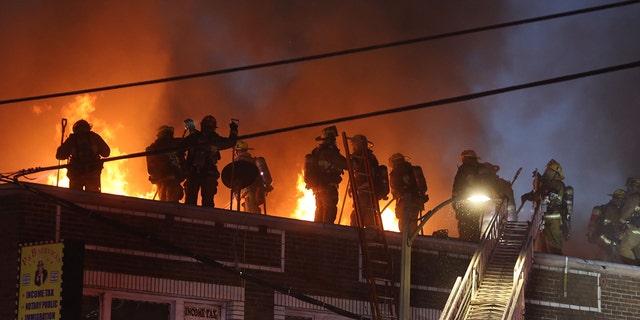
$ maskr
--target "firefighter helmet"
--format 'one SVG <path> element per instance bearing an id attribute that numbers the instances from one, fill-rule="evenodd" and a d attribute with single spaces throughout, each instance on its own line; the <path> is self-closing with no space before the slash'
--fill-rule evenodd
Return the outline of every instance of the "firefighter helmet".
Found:
<path id="1" fill-rule="evenodd" d="M 561 180 L 565 178 L 564 174 L 563 173 L 562 167 L 556 160 L 552 159 L 547 163 L 546 168 L 546 169 L 550 170 L 555 173 L 556 173 L 559 179 Z"/>
<path id="2" fill-rule="evenodd" d="M 315 141 L 321 141 L 337 137 L 338 135 L 337 127 L 335 126 L 329 126 L 331 127 L 327 127 L 322 130 L 320 136 L 316 137 Z"/>
<path id="3" fill-rule="evenodd" d="M 249 148 L 248 143 L 243 140 L 239 140 L 238 142 L 237 140 L 236 149 L 239 151 L 245 151 L 250 150 L 253 148 Z"/>
<path id="4" fill-rule="evenodd" d="M 627 179 L 625 186 L 629 187 L 631 186 L 640 187 L 640 178 L 635 178 L 631 177 Z"/>
<path id="5" fill-rule="evenodd" d="M 405 156 L 400 153 L 395 153 L 391 155 L 389 159 L 389 166 L 393 167 L 394 165 L 402 160 L 405 160 Z"/>
<path id="6" fill-rule="evenodd" d="M 174 128 L 170 126 L 163 125 L 158 128 L 156 132 L 156 137 L 158 137 L 158 138 L 166 136 L 173 137 L 174 132 Z"/>
<path id="7" fill-rule="evenodd" d="M 209 130 L 212 131 L 216 129 L 217 127 L 217 120 L 211 115 L 206 115 L 201 121 L 201 130 L 205 131 Z"/>
<path id="8" fill-rule="evenodd" d="M 472 158 L 479 159 L 479 158 L 474 150 L 472 150 L 468 149 L 470 150 L 465 150 L 461 153 L 460 158 L 461 161 L 466 158 Z"/>
<path id="9" fill-rule="evenodd" d="M 351 139 L 352 142 L 354 146 L 359 147 L 367 145 L 368 141 L 369 142 L 366 136 L 362 134 L 355 134 Z"/>
<path id="10" fill-rule="evenodd" d="M 82 119 L 75 122 L 72 129 L 74 133 L 79 132 L 87 132 L 91 130 L 91 126 L 86 120 Z"/>
<path id="11" fill-rule="evenodd" d="M 626 196 L 626 191 L 622 189 L 617 189 L 611 194 L 609 195 L 613 198 L 625 198 Z"/>

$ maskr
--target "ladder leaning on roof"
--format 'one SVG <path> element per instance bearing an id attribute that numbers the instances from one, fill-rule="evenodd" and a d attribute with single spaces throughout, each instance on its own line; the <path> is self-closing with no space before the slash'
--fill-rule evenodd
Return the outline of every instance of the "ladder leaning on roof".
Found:
<path id="1" fill-rule="evenodd" d="M 397 300 L 398 290 L 395 286 L 393 279 L 392 258 L 386 238 L 382 222 L 379 204 L 374 187 L 374 176 L 368 155 L 368 143 L 364 147 L 364 155 L 350 154 L 348 142 L 351 138 L 347 137 L 344 131 L 342 135 L 347 161 L 347 166 L 349 177 L 349 191 L 353 199 L 355 213 L 353 225 L 357 226 L 362 256 L 362 275 L 366 282 L 369 289 L 369 299 L 373 320 L 397 319 Z M 364 213 L 361 206 L 364 202 L 373 209 L 373 225 L 365 225 Z M 353 165 L 353 161 L 363 161 L 366 171 L 356 171 Z M 356 177 L 366 177 L 367 184 L 358 186 Z"/>

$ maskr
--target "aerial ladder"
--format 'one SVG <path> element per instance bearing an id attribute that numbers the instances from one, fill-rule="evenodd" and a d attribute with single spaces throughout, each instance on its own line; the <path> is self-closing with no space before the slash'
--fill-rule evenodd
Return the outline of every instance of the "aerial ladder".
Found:
<path id="1" fill-rule="evenodd" d="M 537 206 L 533 216 L 530 221 L 507 221 L 506 205 L 499 205 L 489 224 L 483 233 L 477 250 L 472 258 L 464 277 L 457 279 L 451 292 L 440 318 L 441 320 L 458 319 L 498 319 L 503 320 L 524 319 L 524 288 L 528 279 L 533 260 L 534 241 L 540 229 L 543 214 L 546 209 L 544 202 L 542 206 Z"/>
<path id="2" fill-rule="evenodd" d="M 363 152 L 350 152 L 348 141 L 353 139 L 342 132 L 345 153 L 347 157 L 347 166 L 349 177 L 349 191 L 353 200 L 355 215 L 351 224 L 357 226 L 360 244 L 362 260 L 362 275 L 368 287 L 369 298 L 372 320 L 397 319 L 397 302 L 398 290 L 393 281 L 393 269 L 391 252 L 389 248 L 383 226 L 379 204 L 375 189 L 375 176 L 377 168 L 373 168 L 368 157 L 369 151 L 368 141 L 364 143 Z"/>

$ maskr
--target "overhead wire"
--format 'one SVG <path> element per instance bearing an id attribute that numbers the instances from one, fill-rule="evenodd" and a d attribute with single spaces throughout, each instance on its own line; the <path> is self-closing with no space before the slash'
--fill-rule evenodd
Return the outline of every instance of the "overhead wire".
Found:
<path id="1" fill-rule="evenodd" d="M 444 105 L 472 100 L 519 90 L 559 83 L 602 74 L 640 67 L 640 59 L 633 62 L 556 77 L 484 91 L 427 102 L 365 113 L 302 124 L 238 136 L 238 140 L 253 138 L 282 133 L 308 128 L 327 125 L 385 115 L 410 111 Z M 107 162 L 139 157 L 173 151 L 181 150 L 183 148 L 173 148 L 160 150 L 140 152 L 124 155 L 101 159 L 100 162 Z M 68 167 L 68 164 L 43 167 L 39 167 L 20 170 L 12 177 L 17 178 L 25 175 L 43 171 L 54 170 Z"/>
<path id="2" fill-rule="evenodd" d="M 80 94 L 176 81 L 275 66 L 285 64 L 301 62 L 392 47 L 448 37 L 495 29 L 590 12 L 634 4 L 640 1 L 625 1 L 621 2 L 511 22 L 413 39 L 322 54 L 282 60 L 219 70 L 124 84 L 34 96 L 12 99 L 0 100 L 0 105 Z M 612 72 L 639 67 L 640 61 L 628 63 L 537 81 L 490 90 L 416 104 L 316 122 L 239 136 L 238 139 L 244 139 L 286 132 L 306 128 L 420 109 L 436 106 L 466 101 L 503 93 L 572 80 Z M 200 256 L 188 250 L 158 239 L 151 235 L 143 234 L 138 230 L 89 211 L 71 202 L 66 202 L 50 195 L 43 195 L 54 201 L 72 210 L 83 210 L 89 216 L 97 219 L 106 224 L 125 229 L 128 233 L 136 235 L 201 262 L 230 272 L 242 278 L 267 287 L 309 303 L 323 307 L 335 313 L 354 319 L 365 319 L 364 317 L 336 307 L 310 297 L 250 275 L 238 269 L 225 266 L 219 262 L 204 256 Z M 31 173 L 62 168 L 66 168 L 68 165 L 53 166 L 21 170 L 11 176 L 2 175 L 0 181 L 16 183 L 29 190 L 42 194 L 42 191 L 34 191 L 23 183 L 19 183 L 17 178 Z M 105 162 L 150 155 L 149 151 L 100 160 Z"/>
<path id="3" fill-rule="evenodd" d="M 303 62 L 371 51 L 435 40 L 457 36 L 510 27 L 547 20 L 556 19 L 582 14 L 610 9 L 640 3 L 640 0 L 631 0 L 596 6 L 520 20 L 455 31 L 404 40 L 337 51 L 319 54 L 248 65 L 217 70 L 162 78 L 84 89 L 25 97 L 19 98 L 0 100 L 0 105 L 37 100 L 84 94 L 102 91 L 107 91 L 133 87 L 142 86 L 193 79 L 250 70 Z"/>

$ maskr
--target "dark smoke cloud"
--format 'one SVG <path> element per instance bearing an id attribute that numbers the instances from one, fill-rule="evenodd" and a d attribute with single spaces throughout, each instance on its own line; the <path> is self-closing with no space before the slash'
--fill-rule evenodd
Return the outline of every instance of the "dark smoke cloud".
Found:
<path id="1" fill-rule="evenodd" d="M 148 1 L 128 3 L 65 1 L 24 1 L 5 4 L 0 14 L 0 41 L 6 44 L 0 56 L 3 68 L 0 77 L 0 99 L 6 99 L 124 83 L 260 63 L 418 37 L 543 15 L 600 4 L 595 1 L 564 1 L 560 3 L 536 3 L 513 1 L 487 2 L 297 1 L 183 1 L 178 5 Z M 153 141 L 155 128 L 164 124 L 173 125 L 180 136 L 184 118 L 200 119 L 210 113 L 218 118 L 221 134 L 227 134 L 227 122 L 232 118 L 240 119 L 241 135 L 498 88 L 633 61 L 640 57 L 638 5 L 563 19 L 365 53 L 178 82 L 97 93 L 94 118 L 115 130 L 111 144 L 127 154 L 141 151 Z M 514 185 L 517 197 L 531 188 L 530 173 L 553 157 L 564 166 L 568 183 L 576 188 L 574 234 L 568 254 L 590 258 L 584 234 L 591 207 L 608 201 L 607 194 L 622 186 L 627 176 L 638 175 L 638 105 L 639 70 L 627 70 L 600 76 L 427 109 L 336 124 L 341 132 L 366 134 L 375 144 L 374 150 L 382 164 L 395 151 L 409 155 L 413 163 L 422 166 L 429 183 L 431 199 L 427 209 L 448 198 L 460 151 L 474 148 L 484 160 L 501 165 L 500 175 L 510 180 L 520 166 L 524 169 Z M 0 158 L 0 172 L 54 164 L 55 147 L 59 144 L 61 109 L 75 100 L 75 96 L 0 106 L 5 151 Z M 267 157 L 277 188 L 268 197 L 269 214 L 288 216 L 296 201 L 295 185 L 305 153 L 313 149 L 320 127 L 250 139 L 254 154 Z M 150 190 L 142 158 L 128 161 L 131 189 L 141 192 Z M 454 228 L 450 208 L 435 216 L 426 232 L 443 227 Z M 216 202 L 221 206 L 230 201 L 223 186 Z M 232 156 L 225 151 L 220 166 L 227 164 Z"/>

